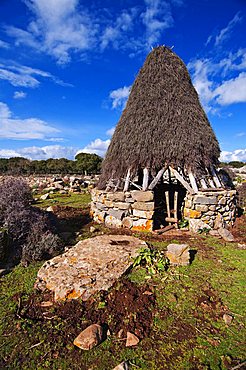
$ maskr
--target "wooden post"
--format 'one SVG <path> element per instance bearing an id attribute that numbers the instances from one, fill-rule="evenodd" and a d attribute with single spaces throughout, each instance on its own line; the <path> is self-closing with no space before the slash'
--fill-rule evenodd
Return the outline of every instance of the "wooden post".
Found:
<path id="1" fill-rule="evenodd" d="M 188 173 L 190 181 L 192 188 L 196 194 L 198 191 L 198 189 L 196 181 L 194 176 L 192 172 L 190 172 Z"/>
<path id="2" fill-rule="evenodd" d="M 189 192 L 189 193 L 194 194 L 196 193 L 194 191 L 190 186 L 184 179 L 176 170 L 169 166 L 169 167 L 174 175 L 177 179 Z"/>
<path id="3" fill-rule="evenodd" d="M 208 177 L 208 181 L 209 185 L 211 188 L 215 188 L 215 186 L 212 177 L 211 179 L 211 175 L 208 169 L 206 169 L 207 171 Z"/>
<path id="4" fill-rule="evenodd" d="M 167 191 L 165 191 L 166 202 L 167 210 L 168 217 L 170 220 L 171 215 L 170 210 L 169 195 L 169 192 Z M 171 225 L 171 223 L 169 220 L 169 225 Z"/>
<path id="5" fill-rule="evenodd" d="M 203 179 L 200 179 L 200 182 L 203 189 L 207 189 L 208 188 L 206 183 L 205 179 L 201 178 Z"/>
<path id="6" fill-rule="evenodd" d="M 177 213 L 178 205 L 178 193 L 179 192 L 175 191 L 174 196 L 174 217 L 176 220 L 175 224 L 175 228 L 178 228 L 178 217 Z"/>
<path id="7" fill-rule="evenodd" d="M 157 174 L 150 184 L 148 188 L 150 190 L 152 190 L 157 184 L 160 179 L 164 173 L 165 172 L 165 168 L 162 168 Z"/>
<path id="8" fill-rule="evenodd" d="M 116 192 L 120 184 L 120 179 L 118 179 L 114 188 L 114 192 Z"/>
<path id="9" fill-rule="evenodd" d="M 149 170 L 146 168 L 144 168 L 143 171 L 143 187 L 142 185 L 143 191 L 146 191 L 148 187 L 149 174 Z"/>
<path id="10" fill-rule="evenodd" d="M 222 186 L 216 172 L 215 168 L 212 166 L 211 167 L 211 171 L 213 178 L 213 180 L 217 188 L 221 188 Z"/>
<path id="11" fill-rule="evenodd" d="M 129 186 L 130 182 L 130 169 L 128 169 L 127 174 L 125 181 L 124 187 L 123 191 L 125 192 L 128 191 Z"/>

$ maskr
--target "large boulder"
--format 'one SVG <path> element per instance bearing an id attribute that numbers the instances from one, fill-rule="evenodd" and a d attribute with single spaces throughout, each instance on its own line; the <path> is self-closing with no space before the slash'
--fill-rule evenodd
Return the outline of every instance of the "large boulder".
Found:
<path id="1" fill-rule="evenodd" d="M 131 236 L 121 235 L 102 235 L 81 241 L 62 255 L 53 258 L 45 263 L 38 272 L 36 287 L 43 289 L 47 289 L 53 292 L 55 300 L 75 299 L 80 298 L 85 301 L 96 292 L 102 290 L 108 290 L 113 284 L 132 264 L 134 259 L 138 254 L 139 249 L 147 246 L 147 244 L 141 240 Z"/>

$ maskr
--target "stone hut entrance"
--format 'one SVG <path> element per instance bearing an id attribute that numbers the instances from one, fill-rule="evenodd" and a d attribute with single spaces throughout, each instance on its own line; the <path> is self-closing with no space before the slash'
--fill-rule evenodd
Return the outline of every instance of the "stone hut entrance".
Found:
<path id="1" fill-rule="evenodd" d="M 91 212 L 96 222 L 105 222 L 107 226 L 124 227 L 139 231 L 151 231 L 170 224 L 178 228 L 178 221 L 183 218 L 189 219 L 190 228 L 198 228 L 212 227 L 219 224 L 223 226 L 233 223 L 235 215 L 235 192 L 231 191 L 225 187 L 217 172 L 218 159 L 220 155 L 220 150 L 218 142 L 206 115 L 201 105 L 196 91 L 192 84 L 187 68 L 183 62 L 173 51 L 163 45 L 154 49 L 148 56 L 133 85 L 125 108 L 117 125 L 102 166 L 102 171 L 97 188 L 93 190 Z"/>

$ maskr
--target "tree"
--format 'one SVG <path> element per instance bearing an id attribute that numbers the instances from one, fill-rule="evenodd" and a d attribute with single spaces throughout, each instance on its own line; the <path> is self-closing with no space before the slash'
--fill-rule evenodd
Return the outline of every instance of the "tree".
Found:
<path id="1" fill-rule="evenodd" d="M 76 167 L 78 172 L 86 174 L 94 174 L 99 172 L 101 167 L 102 159 L 101 157 L 96 154 L 84 153 L 80 153 L 75 156 L 76 161 Z"/>

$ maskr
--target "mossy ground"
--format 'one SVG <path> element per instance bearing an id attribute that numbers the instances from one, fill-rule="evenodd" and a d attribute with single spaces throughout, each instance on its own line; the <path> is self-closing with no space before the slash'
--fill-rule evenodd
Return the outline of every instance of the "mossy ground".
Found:
<path id="1" fill-rule="evenodd" d="M 155 307 L 150 334 L 142 339 L 137 348 L 126 348 L 123 341 L 118 339 L 113 335 L 98 347 L 88 352 L 81 350 L 73 346 L 73 339 L 80 332 L 84 318 L 75 319 L 78 310 L 69 305 L 68 316 L 60 315 L 51 308 L 49 318 L 42 320 L 24 317 L 20 312 L 20 306 L 25 302 L 32 302 L 34 291 L 33 286 L 40 263 L 24 267 L 18 266 L 9 274 L 1 278 L 0 313 L 0 369 L 57 369 L 104 370 L 112 369 L 123 360 L 129 360 L 132 364 L 132 369 L 153 370 L 169 369 L 182 370 L 188 369 L 227 370 L 245 361 L 245 341 L 246 337 L 245 320 L 246 312 L 245 289 L 246 284 L 245 263 L 245 250 L 239 249 L 237 243 L 226 243 L 216 238 L 202 235 L 186 239 L 192 249 L 196 251 L 194 260 L 190 266 L 170 268 L 165 272 L 149 277 L 144 267 L 134 268 L 125 278 L 140 287 L 147 285 L 155 294 Z M 162 240 L 151 239 L 151 235 L 142 235 L 153 247 L 163 250 L 171 241 L 163 236 Z M 70 205 L 83 203 L 85 208 L 89 200 L 87 195 L 76 195 L 76 199 L 70 196 Z M 82 236 L 96 235 L 107 229 L 99 228 L 93 235 L 88 231 L 90 224 L 82 225 L 80 232 Z M 223 319 L 225 312 L 233 317 L 231 325 L 226 325 Z M 95 305 L 98 315 L 104 311 L 105 307 L 100 301 Z M 240 224 L 240 235 L 245 234 L 245 222 Z M 36 293 L 35 300 L 39 299 Z M 119 289 L 120 283 L 115 289 Z"/>

